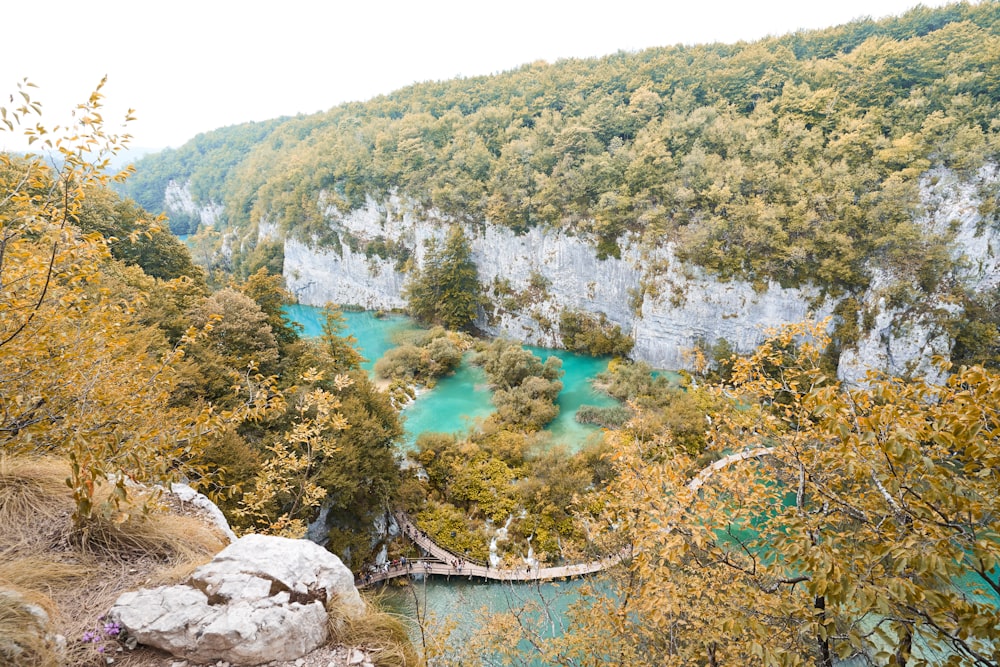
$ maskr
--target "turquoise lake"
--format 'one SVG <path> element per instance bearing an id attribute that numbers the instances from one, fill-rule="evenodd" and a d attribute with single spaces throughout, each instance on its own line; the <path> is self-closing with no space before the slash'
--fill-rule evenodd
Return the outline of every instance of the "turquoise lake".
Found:
<path id="1" fill-rule="evenodd" d="M 490 392 L 481 369 L 464 361 L 455 374 L 440 379 L 433 389 L 422 393 L 402 411 L 406 433 L 404 447 L 411 445 L 419 434 L 428 431 L 455 433 L 464 432 L 493 411 Z M 601 430 L 594 425 L 576 423 L 575 414 L 580 405 L 613 406 L 617 401 L 593 389 L 589 380 L 607 368 L 608 359 L 589 357 L 561 350 L 524 346 L 545 361 L 550 356 L 556 356 L 562 361 L 564 374 L 561 380 L 564 386 L 558 398 L 559 416 L 545 429 L 554 444 L 561 444 L 575 452 L 591 437 L 595 437 Z M 343 312 L 346 328 L 343 333 L 354 336 L 359 350 L 366 360 L 361 367 L 371 372 L 376 361 L 395 345 L 395 336 L 419 328 L 410 318 L 400 315 L 376 315 L 371 312 Z M 285 307 L 289 317 L 303 326 L 303 336 L 317 336 L 321 334 L 321 309 L 313 306 L 292 305 Z"/>
<path id="2" fill-rule="evenodd" d="M 456 622 L 447 645 L 457 647 L 464 646 L 468 638 L 480 628 L 488 615 L 521 608 L 528 604 L 540 605 L 550 610 L 540 630 L 546 637 L 557 636 L 563 633 L 567 619 L 566 615 L 570 605 L 578 600 L 578 590 L 585 582 L 581 580 L 539 584 L 510 584 L 488 583 L 458 578 L 447 581 L 438 578 L 429 580 L 417 579 L 407 586 L 391 585 L 382 590 L 381 600 L 385 608 L 406 617 L 411 623 L 410 634 L 415 646 L 420 647 L 420 635 L 416 619 L 423 619 L 425 630 L 431 634 L 439 632 L 446 623 Z M 525 645 L 522 652 L 526 657 L 531 655 L 530 646 Z M 525 664 L 542 666 L 539 662 L 526 660 Z M 589 578 L 588 583 L 595 584 L 595 578 Z"/>
<path id="3" fill-rule="evenodd" d="M 354 336 L 357 341 L 357 348 L 366 360 L 361 367 L 371 372 L 376 361 L 390 349 L 396 346 L 392 339 L 398 334 L 419 328 L 410 318 L 400 315 L 378 315 L 369 311 L 344 311 L 343 315 L 346 328 L 341 334 Z M 285 306 L 285 311 L 288 316 L 303 327 L 302 335 L 306 337 L 319 337 L 322 333 L 322 309 L 317 307 L 295 304 Z"/>

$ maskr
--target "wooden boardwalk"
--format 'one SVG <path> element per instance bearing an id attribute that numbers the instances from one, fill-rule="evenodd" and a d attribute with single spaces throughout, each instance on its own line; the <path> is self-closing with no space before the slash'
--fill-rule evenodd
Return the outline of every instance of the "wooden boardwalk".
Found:
<path id="1" fill-rule="evenodd" d="M 476 578 L 489 581 L 526 583 L 579 577 L 597 573 L 620 563 L 630 556 L 630 549 L 594 561 L 551 567 L 520 567 L 513 569 L 492 567 L 487 563 L 467 559 L 440 546 L 418 529 L 406 513 L 399 511 L 393 514 L 401 532 L 427 555 L 423 558 L 407 561 L 406 565 L 386 566 L 386 569 L 366 574 L 365 579 L 355 581 L 359 588 L 380 583 L 398 577 L 415 575 Z M 729 455 L 705 467 L 688 483 L 688 489 L 695 493 L 716 472 L 734 463 L 752 458 L 759 458 L 771 453 L 774 448 L 758 448 Z"/>
<path id="2" fill-rule="evenodd" d="M 473 578 L 501 582 L 535 582 L 583 576 L 601 571 L 620 562 L 624 557 L 623 553 L 588 562 L 552 567 L 519 567 L 514 569 L 493 567 L 480 561 L 473 561 L 444 549 L 416 528 L 409 516 L 402 512 L 398 512 L 393 515 L 403 534 L 428 556 L 414 560 L 408 560 L 406 565 L 389 566 L 386 570 L 367 574 L 367 581 L 359 582 L 363 586 L 375 584 L 397 577 L 413 575 L 430 575 Z"/>

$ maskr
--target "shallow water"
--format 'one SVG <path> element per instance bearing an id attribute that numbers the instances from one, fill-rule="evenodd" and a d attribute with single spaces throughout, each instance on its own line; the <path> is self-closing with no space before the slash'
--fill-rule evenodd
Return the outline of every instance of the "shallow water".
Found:
<path id="1" fill-rule="evenodd" d="M 440 379 L 433 389 L 424 391 L 402 411 L 405 431 L 405 446 L 409 447 L 422 432 L 437 432 L 458 433 L 467 431 L 474 427 L 476 422 L 489 416 L 494 410 L 484 374 L 481 368 L 468 364 L 466 358 L 454 374 Z"/>
<path id="2" fill-rule="evenodd" d="M 494 411 L 490 393 L 482 370 L 469 364 L 468 355 L 454 375 L 440 379 L 432 390 L 425 391 L 402 411 L 405 430 L 404 447 L 411 446 L 419 434 L 428 431 L 454 433 L 465 432 Z M 617 405 L 615 400 L 594 390 L 590 382 L 593 377 L 607 369 L 608 359 L 590 357 L 565 351 L 525 346 L 544 361 L 550 356 L 557 356 L 563 363 L 563 389 L 558 397 L 559 415 L 545 430 L 551 437 L 553 444 L 563 444 L 571 451 L 576 451 L 591 437 L 600 432 L 600 427 L 576 422 L 575 415 L 578 408 L 585 404 L 607 407 Z M 400 315 L 377 316 L 369 311 L 344 313 L 346 329 L 343 333 L 354 336 L 359 349 L 366 360 L 361 367 L 371 372 L 376 361 L 395 345 L 393 337 L 399 333 L 419 328 L 410 318 Z M 286 313 L 303 327 L 303 336 L 317 336 L 321 334 L 322 308 L 302 305 L 286 305 Z"/>
<path id="3" fill-rule="evenodd" d="M 357 347 L 366 361 L 360 366 L 371 373 L 376 361 L 397 343 L 392 342 L 394 335 L 419 328 L 410 318 L 400 315 L 377 315 L 370 311 L 344 311 L 343 315 L 346 328 L 341 334 L 354 336 L 357 341 Z M 322 333 L 322 308 L 297 304 L 286 305 L 284 309 L 289 318 L 303 326 L 302 335 L 306 337 L 319 337 Z"/>
<path id="4" fill-rule="evenodd" d="M 546 427 L 546 431 L 550 433 L 554 442 L 564 444 L 572 451 L 578 451 L 588 438 L 600 432 L 599 426 L 578 423 L 575 418 L 576 411 L 583 405 L 593 405 L 599 407 L 611 407 L 617 405 L 618 401 L 594 389 L 591 382 L 596 375 L 607 370 L 609 359 L 605 357 L 590 357 L 566 351 L 530 346 L 524 346 L 544 362 L 550 356 L 558 357 L 562 361 L 564 374 L 562 378 L 563 388 L 558 397 L 557 401 L 560 411 L 556 419 Z"/>
<path id="5" fill-rule="evenodd" d="M 429 634 L 440 632 L 445 625 L 455 623 L 447 645 L 454 647 L 464 646 L 470 636 L 483 626 L 487 616 L 521 608 L 528 604 L 537 605 L 548 610 L 542 629 L 543 636 L 556 636 L 563 633 L 568 606 L 578 599 L 578 590 L 585 580 L 576 580 L 553 583 L 529 584 L 500 584 L 456 578 L 449 580 L 419 578 L 406 585 L 398 583 L 384 587 L 380 595 L 382 604 L 389 610 L 405 616 L 410 622 L 408 630 L 415 645 L 420 647 L 421 638 L 418 620 L 423 622 L 425 632 Z M 529 646 L 523 646 L 524 655 L 530 656 Z M 586 581 L 592 583 L 601 581 L 592 577 Z"/>

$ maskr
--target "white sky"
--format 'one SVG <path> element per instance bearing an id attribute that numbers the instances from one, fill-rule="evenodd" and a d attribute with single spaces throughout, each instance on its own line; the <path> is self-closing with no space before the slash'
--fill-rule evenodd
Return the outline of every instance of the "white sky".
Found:
<path id="1" fill-rule="evenodd" d="M 343 101 L 368 99 L 415 82 L 502 72 L 531 61 L 591 56 L 680 43 L 730 42 L 840 24 L 857 17 L 896 15 L 917 4 L 917 0 L 621 0 L 505 0 L 501 2 L 478 0 L 169 0 L 11 0 L 0 14 L 0 35 L 5 55 L 0 61 L 0 106 L 7 105 L 18 81 L 25 77 L 40 86 L 34 96 L 43 102 L 46 125 L 65 121 L 69 112 L 107 74 L 105 119 L 117 125 L 127 107 L 135 108 L 138 120 L 128 126 L 134 148 L 178 147 L 198 133 L 246 121 L 325 110 Z M 0 149 L 20 147 L 10 133 L 0 133 Z M 924 5 L 939 6 L 942 0 L 925 0 Z"/>

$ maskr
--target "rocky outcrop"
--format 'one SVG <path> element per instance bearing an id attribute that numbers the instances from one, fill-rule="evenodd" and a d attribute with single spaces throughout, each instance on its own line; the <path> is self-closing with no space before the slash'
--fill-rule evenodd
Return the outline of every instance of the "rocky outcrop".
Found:
<path id="1" fill-rule="evenodd" d="M 944 382 L 947 373 L 933 363 L 934 356 L 948 358 L 954 342 L 943 322 L 962 316 L 961 307 L 947 294 L 933 295 L 914 307 L 893 307 L 886 296 L 891 289 L 917 289 L 900 283 L 892 272 L 882 268 L 874 268 L 872 280 L 862 303 L 873 315 L 873 324 L 854 347 L 843 352 L 839 364 L 840 378 L 852 383 L 863 383 L 866 373 L 872 369 L 903 377 L 923 377 L 933 384 Z M 983 215 L 992 196 L 995 207 L 997 189 L 1000 184 L 1000 167 L 988 164 L 972 177 L 962 178 L 950 170 L 936 168 L 923 176 L 920 184 L 924 212 L 917 220 L 930 233 L 951 239 L 951 252 L 958 268 L 949 279 L 974 293 L 995 289 L 1000 283 L 1000 225 Z"/>
<path id="2" fill-rule="evenodd" d="M 920 311 L 890 307 L 884 294 L 893 281 L 889 274 L 878 270 L 865 296 L 865 304 L 874 311 L 874 323 L 856 345 L 842 352 L 838 371 L 841 379 L 852 384 L 864 384 L 867 373 L 872 369 L 897 377 L 922 377 L 932 384 L 942 384 L 948 374 L 932 362 L 936 356 L 948 358 L 953 342 L 948 332 L 942 325 L 943 316 L 957 314 L 960 310 L 959 305 L 940 300 L 924 305 Z"/>
<path id="3" fill-rule="evenodd" d="M 171 180 L 164 191 L 163 208 L 167 215 L 181 213 L 186 216 L 198 218 L 202 225 L 210 227 L 215 225 L 225 210 L 221 204 L 213 202 L 200 205 L 195 202 L 190 190 L 190 183 L 181 183 Z"/>
<path id="4" fill-rule="evenodd" d="M 186 505 L 197 508 L 216 529 L 225 536 L 230 543 L 235 542 L 237 537 L 220 508 L 206 496 L 196 491 L 188 485 L 183 483 L 171 483 L 170 492 L 180 501 Z"/>
<path id="5" fill-rule="evenodd" d="M 181 658 L 198 662 L 226 661 L 233 664 L 252 665 L 299 658 L 324 644 L 328 638 L 328 607 L 334 607 L 346 616 L 357 618 L 365 614 L 365 605 L 354 585 L 353 575 L 335 555 L 308 541 L 248 534 L 220 552 L 211 562 L 197 569 L 187 583 L 124 593 L 108 614 L 141 643 L 161 649 Z"/>

